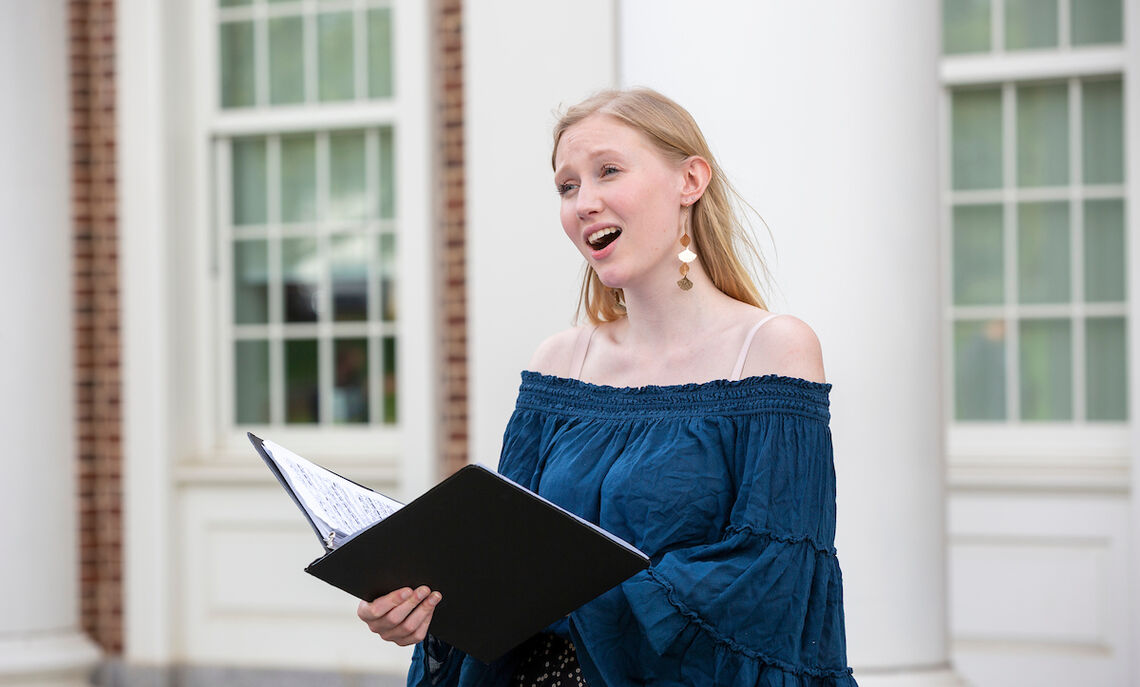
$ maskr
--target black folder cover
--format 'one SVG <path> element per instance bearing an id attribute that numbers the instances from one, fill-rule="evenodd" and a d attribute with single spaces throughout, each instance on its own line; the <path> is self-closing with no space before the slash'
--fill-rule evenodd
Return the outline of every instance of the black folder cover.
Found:
<path id="1" fill-rule="evenodd" d="M 648 566 L 648 557 L 526 489 L 479 465 L 468 465 L 383 520 L 351 537 L 306 567 L 307 572 L 368 602 L 398 588 L 426 585 L 444 595 L 434 613 L 430 633 L 485 663 L 493 660 L 559 618 Z M 290 495 L 297 500 L 257 437 L 248 436 Z"/>

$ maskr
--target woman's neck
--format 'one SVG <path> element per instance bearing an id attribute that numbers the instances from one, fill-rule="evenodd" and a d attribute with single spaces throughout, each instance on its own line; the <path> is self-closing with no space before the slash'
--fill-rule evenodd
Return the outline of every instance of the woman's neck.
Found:
<path id="1" fill-rule="evenodd" d="M 655 280 L 651 288 L 626 287 L 623 291 L 627 315 L 625 328 L 621 338 L 636 348 L 668 346 L 672 343 L 682 344 L 699 332 L 709 333 L 723 326 L 727 311 L 736 302 L 717 289 L 698 264 L 694 264 L 688 276 L 693 285 L 688 291 L 682 290 L 674 283 L 666 283 L 662 280 Z"/>

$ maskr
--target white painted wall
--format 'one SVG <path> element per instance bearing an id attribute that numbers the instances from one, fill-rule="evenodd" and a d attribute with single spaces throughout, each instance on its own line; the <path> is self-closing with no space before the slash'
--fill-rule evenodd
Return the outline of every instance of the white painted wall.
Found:
<path id="1" fill-rule="evenodd" d="M 582 260 L 561 230 L 550 159 L 554 111 L 614 83 L 613 0 L 584 0 L 571 5 L 523 0 L 471 0 L 464 5 L 465 104 L 470 446 L 473 460 L 492 466 L 497 465 L 503 430 L 512 409 L 522 371 L 541 340 L 569 326 L 575 308 Z"/>
<path id="2" fill-rule="evenodd" d="M 1048 492 L 956 489 L 949 501 L 951 627 L 956 668 L 976 687 L 1015 685 L 1062 687 L 1070 685 L 1126 685 L 1130 678 L 1129 657 L 1129 499 L 1127 494 L 1076 490 Z"/>
<path id="3" fill-rule="evenodd" d="M 0 108 L 0 144 L 5 152 L 0 167 L 0 206 L 3 210 L 0 285 L 6 311 L 4 333 L 0 335 L 0 383 L 0 426 L 4 440 L 4 495 L 0 498 L 6 522 L 4 548 L 13 556 L 0 569 L 2 589 L 28 591 L 26 585 L 36 582 L 33 593 L 4 593 L 0 632 L 56 630 L 76 623 L 74 456 L 71 294 L 72 285 L 66 45 L 64 3 L 56 0 L 25 7 L 7 6 L 0 21 L 0 89 L 19 98 L 21 106 Z"/>
<path id="4" fill-rule="evenodd" d="M 79 628 L 78 605 L 73 348 L 71 188 L 70 184 L 67 13 L 63 0 L 33 3 L 5 3 L 0 9 L 0 86 L 8 101 L 0 110 L 0 208 L 0 292 L 4 299 L 5 321 L 0 336 L 0 430 L 4 448 L 0 463 L 0 518 L 4 561 L 0 570 L 0 685 L 40 684 L 79 685 L 98 655 Z"/>
<path id="5" fill-rule="evenodd" d="M 123 416 L 124 536 L 124 629 L 125 659 L 134 662 L 160 665 L 172 659 L 171 579 L 177 567 L 171 559 L 170 452 L 169 318 L 168 244 L 165 227 L 164 138 L 167 124 L 163 107 L 162 5 L 144 0 L 119 0 L 116 4 L 116 70 L 117 152 Z"/>

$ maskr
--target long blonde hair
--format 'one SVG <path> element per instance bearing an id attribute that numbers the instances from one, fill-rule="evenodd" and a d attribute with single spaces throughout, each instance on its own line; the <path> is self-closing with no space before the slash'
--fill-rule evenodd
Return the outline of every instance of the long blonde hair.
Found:
<path id="1" fill-rule="evenodd" d="M 561 138 L 568 129 L 597 112 L 611 116 L 644 135 L 667 158 L 678 162 L 697 155 L 709 164 L 712 174 L 704 193 L 688 210 L 692 248 L 715 287 L 732 298 L 762 308 L 766 305 L 752 275 L 740 257 L 740 252 L 746 253 L 766 275 L 766 270 L 758 252 L 741 223 L 737 208 L 747 205 L 727 180 L 716 162 L 700 129 L 690 114 L 674 101 L 650 88 L 637 88 L 626 90 L 604 90 L 567 109 L 553 129 L 552 167 L 556 167 L 555 159 Z M 625 316 L 624 299 L 621 290 L 606 287 L 591 266 L 586 265 L 577 309 L 595 325 Z"/>

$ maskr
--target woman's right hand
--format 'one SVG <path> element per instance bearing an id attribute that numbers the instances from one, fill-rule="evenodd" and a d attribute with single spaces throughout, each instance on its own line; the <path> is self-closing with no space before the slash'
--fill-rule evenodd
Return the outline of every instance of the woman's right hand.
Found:
<path id="1" fill-rule="evenodd" d="M 360 601 L 358 608 L 358 617 L 367 624 L 370 630 L 385 639 L 404 647 L 425 640 L 435 607 L 442 600 L 442 595 L 425 586 L 421 586 L 414 590 L 406 587 L 394 591 L 371 602 Z"/>

